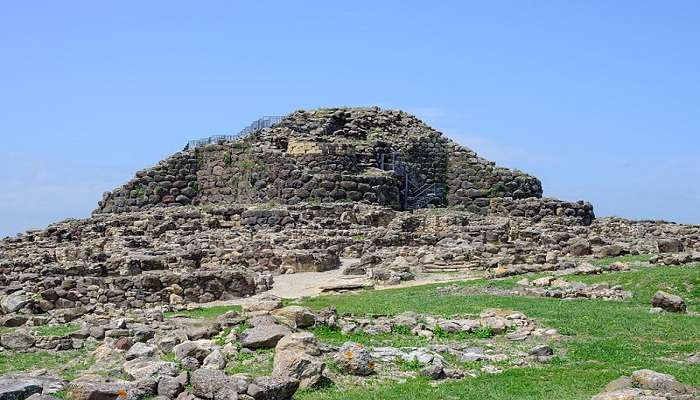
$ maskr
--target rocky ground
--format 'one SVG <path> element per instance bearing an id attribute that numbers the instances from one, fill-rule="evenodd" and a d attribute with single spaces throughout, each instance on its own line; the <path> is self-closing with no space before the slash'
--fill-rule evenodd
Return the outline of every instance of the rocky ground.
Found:
<path id="1" fill-rule="evenodd" d="M 253 398 L 258 399 L 364 397 L 363 393 L 382 392 L 382 398 L 401 397 L 398 388 L 437 384 L 436 388 L 452 388 L 507 375 L 558 370 L 563 359 L 581 358 L 581 344 L 571 338 L 583 333 L 558 317 L 543 316 L 538 301 L 551 301 L 545 314 L 561 309 L 563 302 L 591 305 L 571 312 L 594 326 L 601 303 L 645 304 L 643 321 L 679 313 L 691 319 L 657 331 L 657 338 L 681 336 L 686 354 L 672 352 L 645 363 L 610 364 L 610 371 L 628 372 L 628 367 L 659 369 L 668 357 L 686 365 L 698 351 L 697 330 L 687 330 L 695 324 L 698 227 L 601 218 L 586 226 L 565 216 L 543 218 L 484 216 L 457 209 L 431 209 L 407 213 L 364 204 L 335 203 L 334 205 L 175 207 L 133 213 L 96 215 L 88 220 L 68 220 L 0 243 L 3 270 L 0 371 L 11 372 L 1 382 L 7 396 L 21 400 L 34 393 L 79 399 L 163 397 L 185 399 Z M 343 298 L 316 295 L 360 291 L 364 294 L 346 294 L 360 305 L 343 310 Z M 592 397 L 595 388 L 586 385 L 587 391 L 574 393 L 570 398 Z M 603 330 L 621 329 L 627 322 L 611 321 Z M 424 290 L 431 281 L 455 282 Z M 386 293 L 387 299 L 372 300 L 371 293 Z M 680 374 L 697 385 L 696 374 Z M 480 298 L 480 307 L 462 306 Z M 398 292 L 377 289 L 406 286 Z M 610 347 L 605 338 L 597 346 Z"/>
<path id="2" fill-rule="evenodd" d="M 594 273 L 583 275 L 574 270 L 556 277 L 537 274 L 511 278 L 487 279 L 374 291 L 284 301 L 269 293 L 257 296 L 241 305 L 222 305 L 206 308 L 166 306 L 147 310 L 119 309 L 80 316 L 69 323 L 6 327 L 0 337 L 2 370 L 8 372 L 0 380 L 1 395 L 24 399 L 35 393 L 62 398 L 141 398 L 153 396 L 184 399 L 252 398 L 256 399 L 311 398 L 400 398 L 407 389 L 438 393 L 436 398 L 468 398 L 504 379 L 547 376 L 571 394 L 556 398 L 636 399 L 641 398 L 691 399 L 699 397 L 692 385 L 700 383 L 697 310 L 700 275 L 696 266 L 656 266 L 642 260 L 650 257 L 596 260 Z M 534 389 L 516 386 L 501 388 L 493 398 L 513 398 Z M 634 336 L 643 349 L 647 343 L 656 343 L 657 349 L 640 356 L 629 342 Z M 536 390 L 529 398 L 551 398 Z M 633 376 L 615 380 L 613 373 Z M 572 389 L 582 380 L 594 380 Z M 562 295 L 550 295 L 547 291 L 559 291 Z M 591 369 L 597 362 L 606 367 Z M 601 380 L 616 381 L 606 386 Z M 610 297 L 611 292 L 625 295 Z"/>

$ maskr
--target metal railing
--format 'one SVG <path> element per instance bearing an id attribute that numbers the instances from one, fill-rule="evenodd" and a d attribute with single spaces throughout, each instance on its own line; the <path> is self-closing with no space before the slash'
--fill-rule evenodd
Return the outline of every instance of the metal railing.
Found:
<path id="1" fill-rule="evenodd" d="M 280 122 L 285 117 L 281 116 L 266 116 L 254 121 L 236 134 L 229 134 L 213 135 L 203 139 L 191 140 L 186 145 L 185 150 L 199 147 L 214 143 L 219 143 L 241 139 L 249 135 L 254 132 L 264 128 L 268 128 Z"/>
<path id="2" fill-rule="evenodd" d="M 402 208 L 405 210 L 421 208 L 425 207 L 433 201 L 440 201 L 444 196 L 445 191 L 443 185 L 435 183 L 423 183 L 421 179 L 412 171 L 408 163 L 401 160 L 400 155 L 394 151 L 390 153 L 381 153 L 377 155 L 377 164 L 380 169 L 390 171 L 399 176 L 402 182 L 402 188 L 400 188 Z"/>

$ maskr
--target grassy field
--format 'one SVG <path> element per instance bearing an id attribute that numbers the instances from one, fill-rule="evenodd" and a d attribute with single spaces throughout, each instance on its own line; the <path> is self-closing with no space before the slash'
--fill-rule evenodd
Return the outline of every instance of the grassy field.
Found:
<path id="1" fill-rule="evenodd" d="M 448 316 L 456 314 L 475 314 L 486 308 L 504 308 L 523 312 L 543 326 L 556 328 L 568 336 L 561 342 L 565 349 L 553 363 L 537 367 L 510 369 L 501 374 L 493 375 L 484 374 L 474 378 L 446 382 L 435 385 L 423 379 L 411 379 L 406 382 L 344 391 L 332 387 L 324 390 L 299 393 L 295 398 L 305 400 L 328 399 L 413 399 L 418 392 L 421 399 L 586 399 L 599 392 L 609 381 L 638 369 L 649 368 L 672 374 L 685 383 L 700 385 L 700 365 L 689 365 L 681 362 L 691 353 L 700 351 L 700 316 L 649 313 L 651 295 L 659 288 L 685 297 L 691 311 L 697 311 L 700 299 L 700 268 L 695 267 L 645 267 L 635 271 L 610 273 L 598 276 L 572 276 L 567 279 L 590 283 L 603 282 L 622 285 L 634 293 L 634 298 L 623 302 L 584 300 L 566 300 L 510 296 L 438 294 L 436 285 L 320 297 L 304 300 L 302 304 L 316 309 L 332 305 L 341 313 L 392 315 L 407 311 Z M 457 284 L 483 286 L 487 285 L 504 286 L 514 285 L 521 276 L 497 281 L 476 281 Z M 336 342 L 341 339 L 320 331 L 319 338 Z"/>
<path id="2" fill-rule="evenodd" d="M 39 369 L 44 369 L 57 372 L 59 376 L 64 379 L 71 380 L 76 378 L 80 375 L 81 371 L 88 369 L 91 365 L 93 360 L 88 349 L 65 351 L 56 353 L 41 351 L 30 353 L 25 353 L 7 352 L 0 355 L 0 374 L 11 372 L 23 371 Z"/>

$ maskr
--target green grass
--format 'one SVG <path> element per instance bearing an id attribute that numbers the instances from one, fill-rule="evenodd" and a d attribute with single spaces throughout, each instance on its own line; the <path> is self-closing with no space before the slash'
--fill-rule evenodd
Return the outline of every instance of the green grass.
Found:
<path id="1" fill-rule="evenodd" d="M 233 329 L 229 327 L 225 327 L 214 340 L 216 344 L 223 347 L 226 343 L 226 339 Z"/>
<path id="2" fill-rule="evenodd" d="M 59 399 L 64 400 L 69 400 L 70 398 L 70 394 L 65 389 L 51 394 L 53 395 L 53 396 Z"/>
<path id="3" fill-rule="evenodd" d="M 326 326 L 319 326 L 309 329 L 317 338 L 323 342 L 334 345 L 341 345 L 348 341 L 354 342 L 373 347 L 389 346 L 401 348 L 406 347 L 420 347 L 429 345 L 432 342 L 423 337 L 412 334 L 410 328 L 403 326 L 393 327 L 391 333 L 369 334 L 361 332 L 343 334 L 339 329 L 332 329 Z M 435 341 L 439 343 L 445 343 L 475 339 L 483 339 L 490 338 L 494 336 L 490 328 L 483 328 L 473 332 L 461 332 L 449 333 L 438 327 L 434 330 L 435 336 Z"/>
<path id="4" fill-rule="evenodd" d="M 249 374 L 255 377 L 269 375 L 273 372 L 274 349 L 259 349 L 251 353 L 238 353 L 237 359 L 232 363 L 233 365 L 226 368 L 225 372 L 230 375 L 241 373 Z"/>
<path id="5" fill-rule="evenodd" d="M 175 353 L 171 352 L 170 353 L 166 353 L 161 355 L 160 358 L 162 361 L 171 362 L 177 362 L 176 356 Z"/>
<path id="6" fill-rule="evenodd" d="M 408 347 L 424 346 L 429 343 L 427 339 L 413 335 L 409 332 L 397 332 L 385 333 L 373 335 L 369 335 L 363 332 L 344 334 L 339 330 L 331 329 L 325 326 L 321 326 L 309 329 L 318 339 L 326 343 L 334 345 L 340 345 L 348 341 L 359 343 L 364 345 L 377 347 L 381 346 Z"/>
<path id="7" fill-rule="evenodd" d="M 26 371 L 38 369 L 45 369 L 58 372 L 61 377 L 65 379 L 70 380 L 77 378 L 81 371 L 85 370 L 91 366 L 94 361 L 91 355 L 89 354 L 91 349 L 82 349 L 80 350 L 75 350 L 56 352 L 41 351 L 30 353 L 19 353 L 9 352 L 0 354 L 0 374 L 11 372 Z"/>
<path id="8" fill-rule="evenodd" d="M 59 325 L 49 325 L 39 326 L 34 329 L 37 335 L 47 337 L 51 336 L 60 337 L 66 336 L 79 330 L 80 330 L 80 326 L 76 324 L 61 324 Z"/>
<path id="9" fill-rule="evenodd" d="M 579 276 L 575 279 L 588 284 L 606 282 L 612 285 L 622 285 L 624 289 L 632 291 L 635 296 L 631 301 L 640 304 L 649 305 L 652 297 L 657 290 L 663 290 L 680 296 L 685 299 L 690 310 L 700 311 L 700 265 L 690 266 L 662 266 L 642 269 L 625 272 L 618 272 L 589 276 Z"/>
<path id="10" fill-rule="evenodd" d="M 483 374 L 473 378 L 447 382 L 434 387 L 423 379 L 410 379 L 402 384 L 386 384 L 370 388 L 332 388 L 320 391 L 304 391 L 295 398 L 305 400 L 326 399 L 407 399 L 420 392 L 423 399 L 458 399 L 469 398 L 492 399 L 587 399 L 602 390 L 609 381 L 638 369 L 647 368 L 674 375 L 682 382 L 700 386 L 700 365 L 689 365 L 678 362 L 694 352 L 700 351 L 700 317 L 671 314 L 649 314 L 650 298 L 656 290 L 663 289 L 683 296 L 691 309 L 697 310 L 700 299 L 700 267 L 646 267 L 637 271 L 609 273 L 597 276 L 579 276 L 568 278 L 589 283 L 604 282 L 621 285 L 634 293 L 634 298 L 626 301 L 566 300 L 512 296 L 438 294 L 435 285 L 319 297 L 305 300 L 301 304 L 315 309 L 334 305 L 340 313 L 352 313 L 356 315 L 393 315 L 408 311 L 437 315 L 477 314 L 487 308 L 502 308 L 520 311 L 537 321 L 538 326 L 558 329 L 568 336 L 556 344 L 561 347 L 554 362 L 536 367 L 506 369 L 504 373 L 495 375 Z M 521 276 L 497 281 L 460 282 L 457 286 L 513 285 Z M 317 332 L 320 340 L 339 339 L 339 332 Z"/>
<path id="11" fill-rule="evenodd" d="M 165 318 L 182 317 L 197 319 L 214 319 L 230 311 L 234 311 L 241 312 L 241 307 L 237 305 L 228 305 L 226 306 L 217 306 L 197 308 L 191 310 L 168 312 L 164 313 Z"/>
<path id="12" fill-rule="evenodd" d="M 425 365 L 420 362 L 416 359 L 415 358 L 409 361 L 407 361 L 401 358 L 396 358 L 395 362 L 400 370 L 405 371 L 420 371 Z"/>

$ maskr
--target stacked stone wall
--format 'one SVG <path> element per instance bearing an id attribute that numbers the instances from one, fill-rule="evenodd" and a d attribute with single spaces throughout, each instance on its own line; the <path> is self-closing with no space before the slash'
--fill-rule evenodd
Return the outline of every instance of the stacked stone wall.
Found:
<path id="1" fill-rule="evenodd" d="M 439 132 L 406 113 L 375 108 L 326 109 L 309 112 L 295 112 L 273 127 L 256 132 L 244 140 L 215 144 L 175 154 L 153 168 L 140 172 L 124 186 L 104 195 L 96 212 L 127 212 L 167 206 L 273 202 L 283 204 L 339 201 L 360 202 L 401 208 L 400 189 L 403 185 L 399 177 L 389 171 L 378 171 L 377 159 L 382 154 L 398 154 L 400 160 L 407 163 L 419 184 L 437 184 L 445 189 L 445 198 L 431 201 L 435 205 L 460 206 L 472 212 L 482 214 L 510 212 L 541 215 L 555 214 L 558 207 L 545 205 L 536 209 L 523 209 L 525 203 L 494 208 L 491 199 L 529 199 L 542 197 L 542 184 L 537 178 L 519 171 L 500 167 L 446 138 Z M 581 211 L 586 222 L 593 211 Z M 579 210 L 569 207 L 575 215 L 579 216 Z"/>
<path id="2" fill-rule="evenodd" d="M 496 198 L 508 198 L 521 199 L 542 197 L 542 188 L 541 183 L 537 178 L 518 171 L 497 167 L 494 163 L 477 156 L 474 152 L 456 144 L 450 156 L 447 178 L 448 182 L 448 193 L 447 197 L 449 205 L 459 205 L 477 213 L 482 213 L 489 208 L 491 199 Z"/>
<path id="3" fill-rule="evenodd" d="M 169 205 L 174 206 L 191 204 L 196 198 L 198 190 L 197 173 L 197 160 L 193 152 L 179 152 L 158 163 L 155 167 L 137 172 L 134 178 L 121 187 L 104 194 L 102 199 L 98 204 L 98 209 L 102 212 L 127 212 L 147 209 L 157 205 Z"/>
<path id="4" fill-rule="evenodd" d="M 547 198 L 531 198 L 525 199 L 503 198 L 495 198 L 490 200 L 486 213 L 490 215 L 494 215 L 532 218 L 536 222 L 546 217 L 558 217 L 563 221 L 569 221 L 569 223 L 579 225 L 590 225 L 595 218 L 592 203 L 582 201 L 574 202 L 567 202 L 555 199 Z"/>

